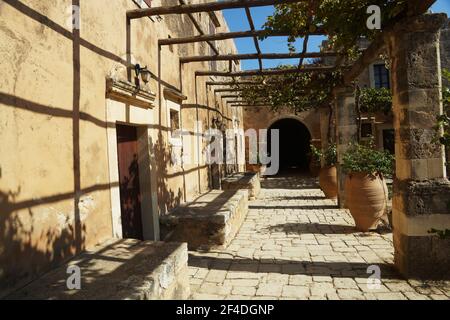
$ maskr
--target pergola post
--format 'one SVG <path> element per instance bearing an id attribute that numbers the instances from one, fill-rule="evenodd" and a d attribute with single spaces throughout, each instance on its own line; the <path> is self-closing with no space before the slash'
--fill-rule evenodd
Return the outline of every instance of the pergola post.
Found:
<path id="1" fill-rule="evenodd" d="M 396 154 L 396 179 L 394 183 L 393 206 L 393 231 L 395 254 L 395 265 L 404 276 L 416 278 L 433 277 L 440 278 L 450 275 L 450 239 L 444 239 L 428 232 L 432 229 L 441 230 L 450 229 L 450 184 L 445 175 L 444 148 L 436 140 L 436 116 L 443 113 L 441 97 L 442 89 L 440 54 L 440 29 L 448 18 L 443 14 L 424 14 L 395 29 L 388 37 L 388 47 L 391 63 Z"/>
<path id="2" fill-rule="evenodd" d="M 329 126 L 330 120 L 330 109 L 327 107 L 320 107 L 319 110 L 320 125 L 321 147 L 322 150 L 326 150 L 329 144 L 328 137 L 332 136 L 331 135 Z M 321 159 L 321 167 L 325 166 L 324 165 L 324 161 L 325 160 Z"/>
<path id="3" fill-rule="evenodd" d="M 357 123 L 355 105 L 355 100 L 354 89 L 350 86 L 346 86 L 344 87 L 339 87 L 334 89 L 335 101 L 336 136 L 337 158 L 337 165 L 338 199 L 338 204 L 340 208 L 344 208 L 345 204 L 345 192 L 344 188 L 346 175 L 343 169 L 343 154 L 349 149 L 350 143 L 357 141 Z"/>

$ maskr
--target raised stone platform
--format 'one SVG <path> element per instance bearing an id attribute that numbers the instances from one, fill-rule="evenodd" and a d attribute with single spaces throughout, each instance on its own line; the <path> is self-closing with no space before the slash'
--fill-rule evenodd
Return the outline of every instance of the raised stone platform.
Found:
<path id="1" fill-rule="evenodd" d="M 83 253 L 64 265 L 54 270 L 7 297 L 5 299 L 80 299 L 84 300 L 97 299 L 138 299 L 142 300 L 163 299 L 187 299 L 191 293 L 188 280 L 187 247 L 185 243 L 168 243 L 125 239 L 119 240 L 115 239 L 96 247 L 94 251 Z M 68 290 L 66 281 L 72 274 L 67 272 L 67 268 L 72 265 L 79 266 L 81 273 L 81 290 Z"/>
<path id="2" fill-rule="evenodd" d="M 260 193 L 261 189 L 259 174 L 252 172 L 248 172 L 244 173 L 237 173 L 230 176 L 222 180 L 222 190 L 239 190 L 244 189 L 248 190 L 248 194 L 249 200 L 253 200 L 257 199 Z"/>
<path id="3" fill-rule="evenodd" d="M 225 246 L 232 240 L 239 229 L 248 212 L 248 190 L 230 191 L 211 190 L 191 202 L 181 205 L 175 209 L 168 215 L 161 218 L 161 233 L 163 238 L 167 241 L 172 241 L 187 242 L 189 249 L 193 249 L 202 248 L 206 249 Z"/>

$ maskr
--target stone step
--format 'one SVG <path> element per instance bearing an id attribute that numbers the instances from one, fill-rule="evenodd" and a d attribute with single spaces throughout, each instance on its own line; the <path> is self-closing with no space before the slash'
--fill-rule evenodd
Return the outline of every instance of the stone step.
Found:
<path id="1" fill-rule="evenodd" d="M 226 246 L 233 238 L 240 227 L 248 212 L 248 190 L 223 191 L 217 190 L 212 190 L 196 198 L 194 201 L 183 204 L 176 208 L 169 214 L 160 218 L 162 239 L 169 241 L 187 242 L 189 249 L 194 250 L 200 248 L 209 248 Z"/>
<path id="2" fill-rule="evenodd" d="M 94 250 L 81 254 L 62 266 L 57 268 L 5 298 L 8 299 L 79 299 L 83 300 L 98 299 L 139 299 L 143 300 L 162 299 L 188 299 L 190 292 L 187 262 L 188 258 L 187 247 L 185 243 L 170 243 L 147 241 L 142 241 L 131 239 L 112 239 L 98 246 Z M 69 266 L 78 266 L 80 271 L 80 289 L 68 289 L 67 282 L 74 284 L 74 273 L 68 273 Z M 69 276 L 72 280 L 68 281 Z"/>
<path id="3" fill-rule="evenodd" d="M 260 179 L 258 173 L 250 172 L 243 173 L 237 173 L 229 176 L 223 179 L 221 184 L 223 190 L 247 190 L 248 194 L 249 200 L 253 200 L 257 199 L 260 193 L 261 189 Z"/>

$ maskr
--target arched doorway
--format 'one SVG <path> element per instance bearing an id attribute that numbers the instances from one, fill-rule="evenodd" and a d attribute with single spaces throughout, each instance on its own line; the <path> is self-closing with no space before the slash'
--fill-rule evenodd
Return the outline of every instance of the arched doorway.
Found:
<path id="1" fill-rule="evenodd" d="M 279 137 L 280 147 L 279 145 L 280 172 L 292 171 L 303 172 L 308 172 L 309 164 L 309 156 L 310 151 L 311 135 L 307 127 L 301 121 L 291 118 L 284 118 L 274 122 L 269 128 L 268 135 L 268 150 L 271 151 L 271 135 L 270 133 L 272 129 L 279 129 Z"/>

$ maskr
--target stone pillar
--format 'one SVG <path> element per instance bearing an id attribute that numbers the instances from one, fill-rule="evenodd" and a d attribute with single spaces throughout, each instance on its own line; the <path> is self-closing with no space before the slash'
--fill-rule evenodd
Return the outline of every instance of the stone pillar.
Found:
<path id="1" fill-rule="evenodd" d="M 338 191 L 338 203 L 339 207 L 343 208 L 345 204 L 345 195 L 344 188 L 346 176 L 342 167 L 344 153 L 348 150 L 350 143 L 357 143 L 357 123 L 355 105 L 354 89 L 350 86 L 347 86 L 334 89 L 335 101 L 336 137 L 337 153 L 337 169 Z"/>
<path id="2" fill-rule="evenodd" d="M 428 14 L 416 18 L 398 28 L 388 36 L 388 48 L 391 61 L 391 69 L 396 150 L 396 178 L 394 184 L 393 207 L 393 224 L 395 255 L 395 265 L 404 276 L 411 278 L 440 278 L 450 275 L 450 239 L 442 239 L 436 235 L 428 233 L 432 229 L 442 230 L 450 229 L 450 184 L 446 178 L 444 160 L 444 149 L 440 144 L 434 141 L 436 117 L 443 112 L 441 97 L 442 89 L 440 55 L 440 29 L 446 20 L 446 16 L 442 14 Z"/>
<path id="3" fill-rule="evenodd" d="M 319 109 L 320 125 L 321 146 L 322 151 L 326 149 L 328 147 L 329 143 L 328 138 L 330 136 L 329 129 L 330 131 L 329 125 L 330 109 L 327 107 L 322 107 Z M 323 158 L 321 161 L 321 165 L 323 168 L 324 164 Z"/>

